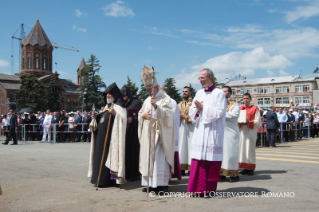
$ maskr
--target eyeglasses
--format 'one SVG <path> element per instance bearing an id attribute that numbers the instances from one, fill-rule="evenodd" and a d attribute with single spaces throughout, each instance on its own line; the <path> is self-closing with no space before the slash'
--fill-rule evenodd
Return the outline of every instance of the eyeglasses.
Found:
<path id="1" fill-rule="evenodd" d="M 208 77 L 199 77 L 198 80 L 203 80 Z"/>

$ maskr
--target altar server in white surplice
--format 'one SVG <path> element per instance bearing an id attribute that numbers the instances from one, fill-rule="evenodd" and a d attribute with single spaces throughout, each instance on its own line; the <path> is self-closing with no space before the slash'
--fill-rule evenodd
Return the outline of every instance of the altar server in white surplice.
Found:
<path id="1" fill-rule="evenodd" d="M 229 182 L 234 182 L 239 181 L 238 161 L 239 141 L 239 134 L 238 119 L 240 112 L 240 108 L 238 104 L 235 100 L 228 100 L 227 102 L 226 117 L 226 121 L 224 134 L 223 153 L 223 159 L 221 168 L 220 172 L 221 178 L 225 180 L 228 175 L 230 178 Z M 227 99 L 229 99 L 232 93 L 230 86 L 225 86 L 222 88 Z"/>

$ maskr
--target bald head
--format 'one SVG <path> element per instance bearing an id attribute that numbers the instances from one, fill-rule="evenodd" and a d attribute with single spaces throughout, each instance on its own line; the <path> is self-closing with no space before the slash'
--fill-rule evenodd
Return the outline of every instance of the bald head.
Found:
<path id="1" fill-rule="evenodd" d="M 166 91 L 166 90 L 164 86 L 162 85 L 159 86 L 161 90 L 162 89 L 165 93 Z"/>

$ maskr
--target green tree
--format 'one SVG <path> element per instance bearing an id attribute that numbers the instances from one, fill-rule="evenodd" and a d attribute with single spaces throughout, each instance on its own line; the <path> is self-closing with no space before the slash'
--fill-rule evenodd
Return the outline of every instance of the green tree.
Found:
<path id="1" fill-rule="evenodd" d="M 61 97 L 63 91 L 64 93 L 64 90 L 60 83 L 59 76 L 57 72 L 56 71 L 53 75 L 53 77 L 46 90 L 47 90 L 46 94 L 48 102 L 48 108 L 52 111 L 59 111 L 61 107 L 62 98 Z"/>
<path id="2" fill-rule="evenodd" d="M 197 91 L 196 90 L 194 87 L 193 88 L 190 82 L 188 87 L 190 88 L 191 93 L 191 97 L 193 100 L 195 96 Z"/>
<path id="3" fill-rule="evenodd" d="M 131 81 L 128 75 L 127 77 L 127 84 L 126 82 L 125 86 L 130 89 L 132 96 L 134 100 L 138 100 L 137 99 L 138 94 L 137 96 L 138 88 L 137 86 L 136 88 L 136 84 Z"/>
<path id="4" fill-rule="evenodd" d="M 176 83 L 174 79 L 175 78 L 167 78 L 164 83 L 164 86 L 166 90 L 166 93 L 173 99 L 177 102 L 181 101 L 182 97 L 181 99 L 181 96 L 179 92 L 179 88 L 178 90 L 175 85 Z"/>
<path id="5" fill-rule="evenodd" d="M 100 107 L 105 105 L 104 99 L 103 92 L 106 88 L 106 86 L 102 79 L 98 73 L 101 67 L 99 64 L 99 60 L 97 59 L 95 55 L 91 54 L 82 73 L 83 74 L 82 79 L 82 84 L 79 90 L 80 90 L 79 100 L 82 104 L 83 98 L 84 96 L 85 100 L 84 102 L 85 104 L 85 109 L 87 110 L 91 110 L 94 103 L 96 108 L 100 108 Z M 85 92 L 88 94 L 84 95 L 84 93 Z"/>
<path id="6" fill-rule="evenodd" d="M 35 75 L 31 74 L 21 74 L 20 77 L 21 86 L 19 90 L 15 93 L 15 99 L 17 107 L 17 111 L 23 108 L 28 107 L 29 107 L 36 110 L 40 110 L 44 111 L 47 107 L 47 100 L 45 91 L 45 87 L 41 81 L 38 81 L 38 79 Z"/>
<path id="7" fill-rule="evenodd" d="M 141 79 L 140 91 L 139 92 L 137 96 L 137 101 L 142 104 L 143 104 L 144 100 L 149 96 L 145 87 L 144 84 L 143 80 Z"/>

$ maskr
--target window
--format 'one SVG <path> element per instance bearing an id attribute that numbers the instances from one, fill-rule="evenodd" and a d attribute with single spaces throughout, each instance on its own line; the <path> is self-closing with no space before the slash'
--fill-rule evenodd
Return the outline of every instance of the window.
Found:
<path id="1" fill-rule="evenodd" d="M 309 85 L 304 85 L 303 88 L 303 92 L 309 92 Z"/>
<path id="2" fill-rule="evenodd" d="M 303 99 L 303 103 L 310 103 L 310 97 L 308 96 L 304 96 Z"/>
<path id="3" fill-rule="evenodd" d="M 295 92 L 302 92 L 302 88 L 299 84 L 298 86 L 295 86 Z"/>
<path id="4" fill-rule="evenodd" d="M 259 98 L 257 99 L 258 103 L 256 104 L 260 105 L 263 105 L 263 98 Z"/>
<path id="5" fill-rule="evenodd" d="M 241 99 L 240 102 L 241 105 L 244 105 L 243 99 Z"/>
<path id="6" fill-rule="evenodd" d="M 270 98 L 264 98 L 264 102 L 265 106 L 266 104 L 270 104 Z"/>
<path id="7" fill-rule="evenodd" d="M 247 93 L 253 94 L 252 93 L 252 88 L 248 88 L 250 89 L 247 89 Z"/>
<path id="8" fill-rule="evenodd" d="M 277 93 L 281 93 L 282 91 L 281 92 L 281 87 L 277 87 L 275 88 L 276 92 Z"/>
<path id="9" fill-rule="evenodd" d="M 289 86 L 283 86 L 283 93 L 289 93 Z"/>
<path id="10" fill-rule="evenodd" d="M 289 104 L 289 97 L 283 97 L 283 104 Z"/>
<path id="11" fill-rule="evenodd" d="M 264 89 L 264 93 L 270 93 L 270 87 L 265 87 Z"/>
<path id="12" fill-rule="evenodd" d="M 295 97 L 295 103 L 298 104 L 302 103 L 302 97 Z"/>
<path id="13" fill-rule="evenodd" d="M 276 98 L 276 104 L 282 104 L 282 98 Z"/>
<path id="14" fill-rule="evenodd" d="M 32 68 L 32 61 L 31 57 L 28 57 L 27 60 L 27 68 L 30 69 Z"/>
<path id="15" fill-rule="evenodd" d="M 258 88 L 257 91 L 258 94 L 262 94 L 263 92 L 263 88 Z"/>
<path id="16" fill-rule="evenodd" d="M 241 90 L 241 95 L 245 94 L 245 89 L 241 89 L 240 92 Z"/>
<path id="17" fill-rule="evenodd" d="M 43 69 L 46 70 L 47 70 L 47 58 L 43 58 Z"/>
<path id="18" fill-rule="evenodd" d="M 35 60 L 35 68 L 38 69 L 40 68 L 40 63 L 39 65 L 40 61 L 39 63 L 39 57 L 36 57 Z"/>
<path id="19" fill-rule="evenodd" d="M 236 89 L 232 89 L 232 95 L 236 95 Z"/>
<path id="20" fill-rule="evenodd" d="M 25 67 L 25 58 L 22 58 L 22 69 L 26 68 Z"/>

